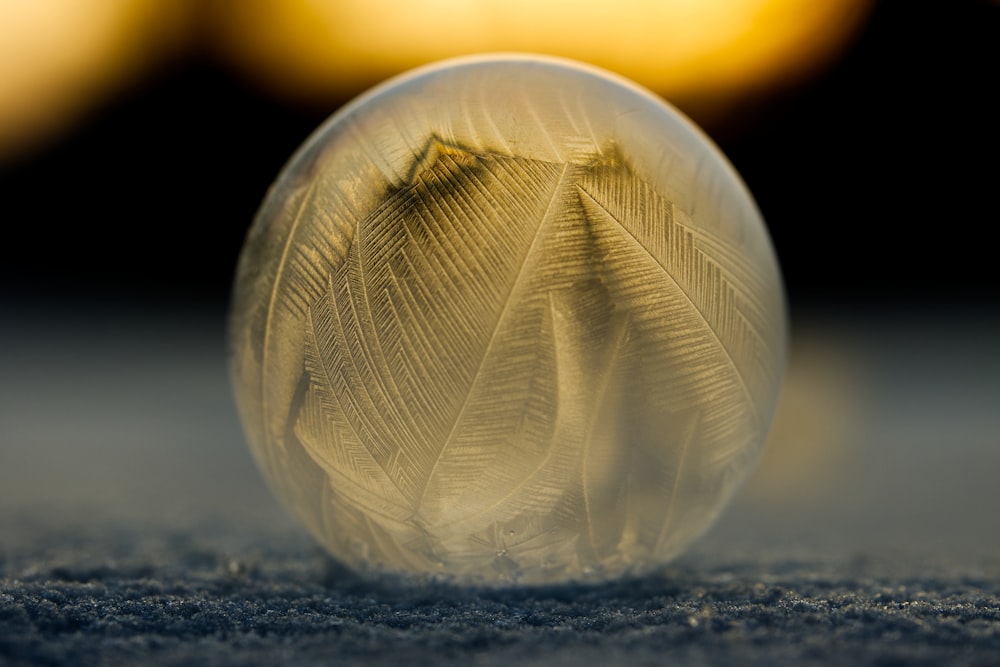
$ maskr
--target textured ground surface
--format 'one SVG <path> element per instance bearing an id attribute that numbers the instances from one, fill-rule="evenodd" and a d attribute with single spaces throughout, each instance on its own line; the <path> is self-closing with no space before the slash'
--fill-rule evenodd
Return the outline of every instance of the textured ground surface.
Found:
<path id="1" fill-rule="evenodd" d="M 758 553 L 697 561 L 688 559 L 655 578 L 588 588 L 567 587 L 521 591 L 467 591 L 438 586 L 402 586 L 360 581 L 338 570 L 297 536 L 270 548 L 232 542 L 225 548 L 203 531 L 140 533 L 111 529 L 107 533 L 51 532 L 48 540 L 5 562 L 0 607 L 0 660 L 13 665 L 54 664 L 401 664 L 449 664 L 661 664 L 667 657 L 672 664 L 928 664 L 996 665 L 1000 662 L 1000 572 L 951 570 L 896 572 L 893 563 L 856 559 L 841 563 L 761 560 Z"/>
<path id="2" fill-rule="evenodd" d="M 825 324 L 818 342 L 797 349 L 790 385 L 805 399 L 786 415 L 759 473 L 718 524 L 695 548 L 655 577 L 600 586 L 484 591 L 361 579 L 332 564 L 270 499 L 242 443 L 225 383 L 217 321 L 203 325 L 142 319 L 77 328 L 70 337 L 44 326 L 2 342 L 0 372 L 0 665 L 396 664 L 473 665 L 707 664 L 1000 665 L 1000 495 L 994 483 L 1000 470 L 1000 356 L 994 347 L 998 328 L 977 323 L 937 330 L 896 319 L 842 329 Z"/>

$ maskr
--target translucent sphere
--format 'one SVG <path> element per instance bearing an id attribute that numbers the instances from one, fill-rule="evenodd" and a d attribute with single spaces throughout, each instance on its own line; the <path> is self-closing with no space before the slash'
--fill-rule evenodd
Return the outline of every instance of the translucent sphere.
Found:
<path id="1" fill-rule="evenodd" d="M 232 375 L 239 409 L 255 457 L 272 487 L 335 557 L 357 569 L 424 575 L 482 584 L 598 580 L 648 571 L 666 562 L 706 529 L 756 461 L 773 412 L 785 362 L 785 311 L 778 267 L 764 224 L 742 181 L 709 140 L 666 103 L 625 80 L 587 66 L 559 60 L 507 55 L 449 61 L 404 75 L 360 97 L 330 119 L 298 151 L 270 190 L 249 233 L 238 267 L 230 329 Z"/>

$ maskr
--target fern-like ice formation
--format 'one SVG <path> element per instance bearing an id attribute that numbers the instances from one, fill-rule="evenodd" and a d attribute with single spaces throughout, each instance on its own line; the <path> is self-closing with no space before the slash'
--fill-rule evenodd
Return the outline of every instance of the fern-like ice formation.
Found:
<path id="1" fill-rule="evenodd" d="M 446 575 L 464 580 L 535 582 L 609 576 L 645 570 L 669 558 L 704 529 L 754 461 L 772 411 L 782 365 L 784 322 L 776 268 L 752 208 L 729 229 L 725 220 L 700 225 L 690 196 L 659 181 L 668 164 L 648 178 L 648 159 L 637 159 L 627 130 L 601 136 L 602 115 L 566 108 L 565 95 L 576 77 L 595 74 L 577 71 L 564 82 L 562 111 L 544 98 L 519 101 L 536 121 L 532 145 L 503 125 L 503 99 L 487 111 L 464 98 L 456 118 L 482 130 L 459 141 L 454 120 L 448 138 L 429 122 L 420 148 L 412 146 L 415 129 L 373 102 L 366 118 L 381 130 L 369 134 L 351 115 L 331 125 L 338 152 L 318 140 L 298 158 L 296 178 L 280 182 L 260 216 L 241 263 L 233 325 L 236 389 L 255 454 L 279 492 L 338 557 L 355 566 Z M 722 166 L 695 164 L 714 188 Z M 637 92 L 600 80 L 626 101 Z M 407 110 L 418 118 L 421 108 L 408 91 Z M 336 159 L 347 159 L 352 168 L 339 173 Z M 506 66 L 529 69 L 533 64 L 514 60 Z M 439 74 L 454 89 L 454 73 Z M 717 199 L 747 197 L 741 190 Z M 719 158 L 706 149 L 701 162 Z"/>

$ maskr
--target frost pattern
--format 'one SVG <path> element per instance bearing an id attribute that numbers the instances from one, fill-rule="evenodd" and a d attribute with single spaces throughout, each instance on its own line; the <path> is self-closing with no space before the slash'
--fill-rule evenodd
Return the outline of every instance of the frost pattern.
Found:
<path id="1" fill-rule="evenodd" d="M 550 571 L 573 573 L 626 570 L 632 563 L 667 554 L 701 528 L 699 522 L 760 430 L 761 408 L 754 401 L 776 383 L 765 337 L 766 295 L 754 290 L 754 266 L 743 266 L 718 241 L 675 220 L 673 205 L 634 174 L 612 145 L 588 161 L 561 163 L 466 150 L 434 140 L 410 178 L 356 223 L 342 259 L 329 271 L 325 284 L 290 288 L 295 294 L 321 293 L 305 312 L 305 377 L 291 416 L 295 438 L 330 479 L 324 491 L 323 532 L 356 560 L 372 560 L 394 569 Z"/>

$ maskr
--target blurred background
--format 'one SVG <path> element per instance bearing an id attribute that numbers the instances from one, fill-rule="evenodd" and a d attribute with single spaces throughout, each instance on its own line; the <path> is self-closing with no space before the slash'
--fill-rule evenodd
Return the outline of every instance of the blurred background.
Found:
<path id="1" fill-rule="evenodd" d="M 745 178 L 767 221 L 786 279 L 793 339 L 787 386 L 763 464 L 712 539 L 737 540 L 741 530 L 844 556 L 859 550 L 904 549 L 993 559 L 1000 545 L 995 516 L 1000 507 L 1000 316 L 993 230 L 1000 222 L 1000 78 L 1000 2 L 985 0 L 624 0 L 532 2 L 345 0 L 4 0 L 0 5 L 0 214 L 4 230 L 0 284 L 0 545 L 15 549 L 21 536 L 80 516 L 185 522 L 202 515 L 233 523 L 282 521 L 255 471 L 237 424 L 225 376 L 224 327 L 231 280 L 243 237 L 269 184 L 298 145 L 338 106 L 387 77 L 440 57 L 488 51 L 528 51 L 574 57 L 618 72 L 662 95 L 704 128 Z"/>

